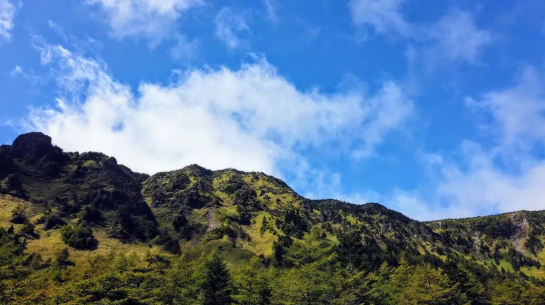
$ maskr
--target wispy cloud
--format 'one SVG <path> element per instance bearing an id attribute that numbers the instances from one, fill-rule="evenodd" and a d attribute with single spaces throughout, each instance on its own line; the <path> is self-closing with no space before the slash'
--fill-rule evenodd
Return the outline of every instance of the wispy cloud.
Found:
<path id="1" fill-rule="evenodd" d="M 373 28 L 378 34 L 388 34 L 392 33 L 404 36 L 410 36 L 412 31 L 412 26 L 406 22 L 401 12 L 402 4 L 406 1 L 402 0 L 350 0 L 348 5 L 350 9 L 352 19 L 355 24 L 359 26 L 367 26 Z"/>
<path id="2" fill-rule="evenodd" d="M 433 56 L 437 61 L 441 60 L 454 61 L 460 60 L 469 63 L 477 63 L 480 54 L 485 47 L 492 42 L 492 35 L 487 31 L 479 28 L 475 23 L 473 16 L 468 12 L 454 9 L 444 16 L 427 31 L 428 38 L 435 42 L 429 49 L 428 54 Z"/>
<path id="3" fill-rule="evenodd" d="M 490 31 L 479 28 L 475 22 L 474 17 L 470 12 L 457 9 L 453 9 L 433 23 L 429 24 L 407 22 L 403 15 L 402 10 L 405 0 L 351 0 L 348 5 L 351 13 L 352 20 L 355 25 L 366 30 L 373 29 L 375 33 L 382 35 L 393 35 L 410 40 L 416 43 L 421 43 L 425 45 L 422 50 L 427 61 L 432 62 L 427 65 L 433 65 L 445 62 L 462 61 L 472 64 L 478 62 L 479 56 L 485 47 L 493 41 Z"/>
<path id="4" fill-rule="evenodd" d="M 433 219 L 463 217 L 527 209 L 532 210 L 545 209 L 545 189 L 542 184 L 545 179 L 545 160 L 533 154 L 532 150 L 538 147 L 543 147 L 545 140 L 545 79 L 534 67 L 526 67 L 512 88 L 489 91 L 479 98 L 467 98 L 466 105 L 472 110 L 483 114 L 485 119 L 482 123 L 496 140 L 494 145 L 487 147 L 472 141 L 464 141 L 455 155 L 437 154 L 422 154 L 421 159 L 429 174 L 429 183 L 416 190 L 397 190 L 392 195 L 382 197 L 380 200 L 416 219 Z"/>
<path id="5" fill-rule="evenodd" d="M 112 35 L 119 38 L 123 38 L 129 36 L 146 38 L 153 47 L 163 40 L 172 37 L 175 33 L 177 20 L 182 17 L 182 13 L 192 8 L 199 6 L 203 4 L 203 0 L 165 0 L 161 1 L 151 0 L 86 0 L 86 4 L 98 6 L 105 13 L 105 17 L 112 30 Z"/>
<path id="6" fill-rule="evenodd" d="M 532 148 L 535 143 L 545 143 L 545 78 L 533 67 L 525 67 L 514 87 L 502 90 L 488 92 L 478 99 L 468 97 L 465 104 L 472 109 L 481 113 L 486 112 L 492 117 L 492 121 L 487 122 L 489 128 L 499 137 L 499 144 L 506 149 Z"/>
<path id="7" fill-rule="evenodd" d="M 196 39 L 190 40 L 184 35 L 179 35 L 175 38 L 176 42 L 175 44 L 171 49 L 171 55 L 174 60 L 183 64 L 188 65 L 194 60 L 198 57 L 198 55 L 200 48 L 200 41 Z"/>
<path id="8" fill-rule="evenodd" d="M 215 34 L 221 41 L 225 43 L 228 48 L 233 49 L 241 48 L 247 45 L 249 43 L 240 37 L 241 34 L 250 32 L 250 29 L 247 23 L 247 15 L 243 13 L 236 13 L 231 9 L 226 7 L 221 9 L 215 18 Z"/>
<path id="9" fill-rule="evenodd" d="M 268 19 L 273 22 L 277 22 L 278 20 L 277 10 L 276 5 L 276 1 L 274 0 L 263 0 L 266 10 Z"/>
<path id="10" fill-rule="evenodd" d="M 10 39 L 12 33 L 10 33 L 14 26 L 14 22 L 13 21 L 15 16 L 16 8 L 14 4 L 9 0 L 0 0 L 0 39 Z"/>

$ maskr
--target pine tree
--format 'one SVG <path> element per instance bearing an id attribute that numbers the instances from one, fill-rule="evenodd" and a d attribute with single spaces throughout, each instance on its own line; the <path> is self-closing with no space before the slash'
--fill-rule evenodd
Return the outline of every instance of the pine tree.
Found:
<path id="1" fill-rule="evenodd" d="M 441 269 L 435 269 L 429 265 L 421 265 L 414 267 L 411 275 L 406 283 L 406 285 L 402 291 L 398 296 L 398 304 L 440 305 L 446 305 L 453 304 L 456 299 L 456 287 L 452 287 L 449 282 L 447 276 L 443 273 Z"/>
<path id="2" fill-rule="evenodd" d="M 201 287 L 203 291 L 203 305 L 217 305 L 232 304 L 233 300 L 231 294 L 232 290 L 231 283 L 231 277 L 228 269 L 217 252 L 214 252 L 205 262 L 205 266 L 204 279 Z"/>
<path id="3" fill-rule="evenodd" d="M 350 271 L 352 272 L 356 270 L 360 267 L 362 261 L 363 249 L 364 251 L 360 233 L 358 230 L 349 226 L 344 226 L 338 235 L 339 245 L 337 249 L 337 254 L 340 261 L 343 265 L 347 266 Z"/>
<path id="4" fill-rule="evenodd" d="M 490 305 L 527 305 L 523 298 L 523 294 L 525 289 L 523 285 L 510 280 L 504 280 L 497 283 L 492 284 L 492 288 L 490 292 L 491 296 L 491 300 Z"/>
<path id="5" fill-rule="evenodd" d="M 254 265 L 250 265 L 241 269 L 235 276 L 236 295 L 235 293 L 234 297 L 239 305 L 263 305 L 270 304 L 271 294 L 272 294 L 270 285 L 265 271 Z"/>
<path id="6" fill-rule="evenodd" d="M 488 304 L 484 296 L 484 287 L 477 279 L 473 274 L 462 268 L 461 264 L 453 260 L 448 260 L 445 266 L 445 272 L 449 278 L 449 283 L 453 286 L 457 285 L 461 293 L 459 297 L 459 302 L 462 303 L 469 301 L 475 305 L 484 304 Z"/>

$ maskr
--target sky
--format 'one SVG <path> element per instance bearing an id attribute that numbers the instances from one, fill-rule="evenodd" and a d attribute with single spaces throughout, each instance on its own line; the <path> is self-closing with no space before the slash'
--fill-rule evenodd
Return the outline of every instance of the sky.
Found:
<path id="1" fill-rule="evenodd" d="M 302 195 L 313 199 L 332 198 L 359 204 L 376 201 L 418 220 L 468 217 L 522 210 L 545 210 L 545 2 L 540 0 L 437 1 L 429 0 L 122 0 L 38 1 L 0 0 L 0 143 L 10 144 L 18 134 L 31 131 L 45 132 L 65 151 L 99 151 L 111 156 L 136 171 L 151 174 L 197 164 L 210 169 L 235 168 L 246 171 L 261 171 L 281 178 Z"/>

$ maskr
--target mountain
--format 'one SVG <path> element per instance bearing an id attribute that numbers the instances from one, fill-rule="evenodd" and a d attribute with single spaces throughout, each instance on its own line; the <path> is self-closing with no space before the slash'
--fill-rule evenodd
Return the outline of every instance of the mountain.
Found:
<path id="1" fill-rule="evenodd" d="M 495 304 L 494 300 L 504 299 L 503 290 L 519 296 L 512 301 L 545 302 L 541 296 L 545 282 L 545 211 L 522 211 L 493 216 L 425 222 L 416 221 L 376 203 L 357 205 L 334 200 L 313 200 L 302 197 L 281 180 L 259 172 L 243 172 L 233 169 L 213 171 L 195 165 L 150 176 L 134 172 L 102 153 L 68 153 L 53 145 L 51 138 L 41 133 L 27 133 L 19 136 L 12 144 L 0 146 L 0 228 L 0 292 L 4 292 L 3 303 L 195 304 L 207 298 L 202 268 L 212 268 L 221 274 L 221 263 L 205 258 L 213 253 L 224 261 L 235 276 L 229 294 L 237 304 L 296 304 L 303 301 L 309 304 L 437 304 Z M 267 282 L 267 302 L 261 297 L 252 301 L 241 295 L 260 295 L 247 279 Z M 421 291 L 410 285 L 436 276 L 437 291 Z M 167 293 L 160 289 L 174 284 L 185 287 L 182 293 L 165 300 Z M 297 287 L 299 292 L 288 295 L 281 294 Z M 119 291 L 120 295 L 109 295 L 110 290 Z M 294 287 L 284 287 L 291 279 Z M 92 288 L 102 291 L 93 295 Z"/>

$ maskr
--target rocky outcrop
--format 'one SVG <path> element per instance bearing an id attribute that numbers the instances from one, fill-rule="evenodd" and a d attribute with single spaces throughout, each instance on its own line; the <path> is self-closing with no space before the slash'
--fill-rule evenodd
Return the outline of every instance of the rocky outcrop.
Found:
<path id="1" fill-rule="evenodd" d="M 34 161 L 44 156 L 49 155 L 55 155 L 62 154 L 62 150 L 58 147 L 53 145 L 51 137 L 39 132 L 32 132 L 30 133 L 24 134 L 17 137 L 11 146 L 10 153 L 12 157 L 20 159 L 24 159 L 27 161 Z"/>

